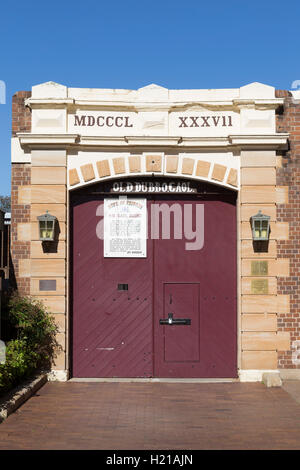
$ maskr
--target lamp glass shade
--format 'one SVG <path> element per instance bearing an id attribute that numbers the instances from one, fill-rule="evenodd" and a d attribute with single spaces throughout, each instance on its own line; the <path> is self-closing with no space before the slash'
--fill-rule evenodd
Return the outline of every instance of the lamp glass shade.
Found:
<path id="1" fill-rule="evenodd" d="M 251 220 L 252 228 L 252 232 L 253 240 L 256 241 L 266 241 L 269 239 L 270 225 L 270 216 L 265 215 L 261 213 L 261 211 L 259 211 L 259 213 L 254 216 L 252 216 Z"/>
<path id="2" fill-rule="evenodd" d="M 41 241 L 53 241 L 55 237 L 55 229 L 56 217 L 51 215 L 47 212 L 43 215 L 38 217 L 39 227 L 39 236 Z"/>

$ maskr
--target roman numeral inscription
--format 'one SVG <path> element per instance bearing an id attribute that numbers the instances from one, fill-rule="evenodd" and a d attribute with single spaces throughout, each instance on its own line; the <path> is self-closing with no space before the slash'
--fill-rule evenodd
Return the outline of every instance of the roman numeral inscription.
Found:
<path id="1" fill-rule="evenodd" d="M 120 129 L 122 131 L 126 132 L 126 128 L 139 129 L 139 118 L 138 113 L 134 115 L 130 114 L 126 115 L 107 112 L 103 112 L 100 114 L 93 113 L 87 114 L 75 114 L 72 118 L 72 125 L 76 128 L 103 128 L 103 131 L 107 131 L 110 128 Z M 180 116 L 176 113 L 174 116 L 175 121 L 175 125 L 182 129 L 183 128 L 201 129 L 206 130 L 210 128 L 214 129 L 217 128 L 233 127 L 233 115 L 224 114 L 212 115 L 192 115 L 194 116 L 186 115 Z M 141 123 L 144 123 L 143 118 L 141 118 Z M 171 112 L 170 118 L 173 117 Z"/>
<path id="2" fill-rule="evenodd" d="M 74 126 L 87 126 L 110 127 L 125 127 L 130 128 L 134 126 L 130 121 L 130 116 L 111 116 L 95 115 L 97 116 L 91 115 L 80 115 L 82 116 L 74 115 Z"/>
<path id="3" fill-rule="evenodd" d="M 199 116 L 178 116 L 179 122 L 179 128 L 208 127 L 233 127 L 232 120 L 232 116 L 218 115 L 220 116 Z"/>

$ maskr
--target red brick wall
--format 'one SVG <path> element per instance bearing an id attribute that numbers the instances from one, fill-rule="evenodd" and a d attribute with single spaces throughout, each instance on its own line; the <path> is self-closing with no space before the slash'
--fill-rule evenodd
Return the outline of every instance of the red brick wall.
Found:
<path id="1" fill-rule="evenodd" d="M 25 107 L 25 102 L 24 104 L 25 99 L 31 96 L 31 91 L 19 91 L 13 95 L 12 102 L 12 135 L 15 136 L 17 132 L 31 132 L 31 112 L 29 108 Z"/>
<path id="2" fill-rule="evenodd" d="M 21 294 L 30 294 L 30 277 L 19 277 L 19 259 L 30 259 L 30 241 L 18 241 L 17 236 L 17 229 L 18 223 L 30 223 L 30 204 L 18 204 L 18 192 L 19 186 L 31 185 L 31 168 L 30 164 L 22 163 L 12 163 L 11 190 L 11 251 L 14 276 L 15 286 Z M 29 109 L 25 107 L 24 100 L 31 96 L 31 92 L 25 91 L 20 91 L 15 94 L 12 99 L 12 135 L 15 136 L 17 132 L 31 132 L 31 113 Z"/>
<path id="3" fill-rule="evenodd" d="M 300 284 L 300 104 L 294 103 L 291 95 L 288 91 L 278 90 L 276 96 L 285 98 L 284 110 L 282 114 L 277 115 L 277 132 L 286 132 L 290 133 L 290 149 L 282 156 L 282 166 L 277 168 L 277 185 L 282 186 L 288 186 L 289 199 L 287 204 L 277 204 L 277 220 L 280 222 L 289 222 L 289 240 L 283 241 L 278 241 L 278 258 L 290 258 L 290 277 L 278 277 L 278 294 L 286 294 L 290 296 L 290 314 L 278 314 L 278 331 L 286 331 L 290 332 L 291 342 L 292 346 L 294 341 L 300 339 L 300 294 L 299 290 Z M 289 351 L 278 353 L 278 368 L 300 368 L 292 362 L 292 354 L 293 350 Z"/>

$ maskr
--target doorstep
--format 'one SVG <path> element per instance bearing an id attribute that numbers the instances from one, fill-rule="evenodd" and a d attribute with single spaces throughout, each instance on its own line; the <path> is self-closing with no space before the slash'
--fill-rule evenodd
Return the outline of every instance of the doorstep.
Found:
<path id="1" fill-rule="evenodd" d="M 150 383 L 225 383 L 240 382 L 239 378 L 70 378 L 69 382 L 110 382 L 123 382 L 127 383 L 131 382 Z"/>

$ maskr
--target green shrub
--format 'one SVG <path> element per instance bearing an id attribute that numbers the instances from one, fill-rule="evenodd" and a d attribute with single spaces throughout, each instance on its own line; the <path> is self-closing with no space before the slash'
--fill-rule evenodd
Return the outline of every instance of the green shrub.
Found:
<path id="1" fill-rule="evenodd" d="M 17 295 L 13 295 L 9 302 L 9 320 L 16 333 L 16 338 L 6 343 L 6 360 L 5 364 L 0 364 L 0 393 L 8 390 L 30 375 L 35 371 L 42 368 L 45 369 L 49 368 L 52 360 L 55 356 L 55 352 L 59 348 L 56 339 L 57 327 L 52 316 L 47 311 L 43 304 L 35 299 Z"/>
<path id="2" fill-rule="evenodd" d="M 17 331 L 17 338 L 25 341 L 31 352 L 32 357 L 36 362 L 36 366 L 42 366 L 46 367 L 50 365 L 52 359 L 57 345 L 56 339 L 57 327 L 55 324 L 54 319 L 47 311 L 44 305 L 38 300 L 27 297 L 22 297 L 14 295 L 9 302 L 10 316 L 10 321 Z"/>
<path id="3" fill-rule="evenodd" d="M 34 368 L 31 364 L 30 357 L 30 353 L 24 340 L 10 340 L 6 345 L 6 359 L 5 363 L 0 365 L 0 391 L 5 391 L 13 386 L 18 384 L 22 378 L 25 378 L 33 372 Z"/>

